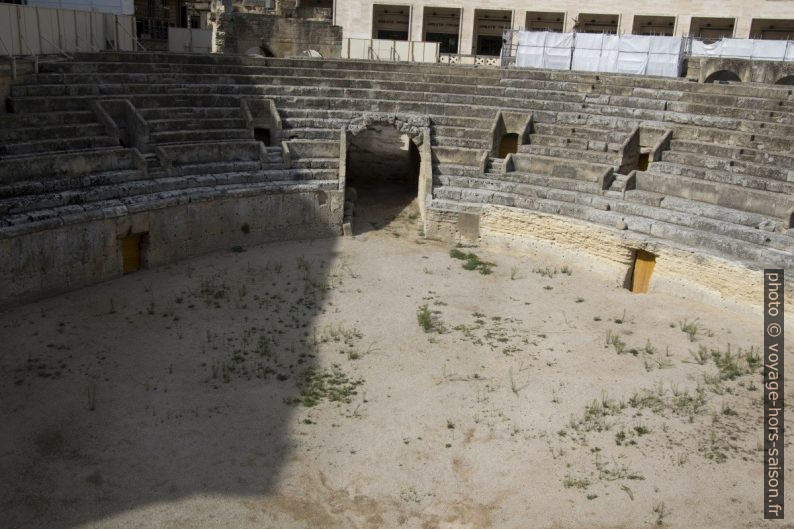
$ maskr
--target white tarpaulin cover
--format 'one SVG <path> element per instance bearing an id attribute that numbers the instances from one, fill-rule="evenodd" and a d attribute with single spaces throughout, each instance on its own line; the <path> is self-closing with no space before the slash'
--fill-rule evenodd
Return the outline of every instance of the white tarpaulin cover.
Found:
<path id="1" fill-rule="evenodd" d="M 680 75 L 681 65 L 684 48 L 684 41 L 679 37 L 654 36 L 650 41 L 650 46 L 646 71 L 646 75 L 650 75 L 670 77 L 676 77 Z"/>
<path id="2" fill-rule="evenodd" d="M 546 42 L 544 50 L 544 67 L 551 69 L 566 70 L 570 68 L 571 57 L 573 42 L 573 33 L 561 33 L 547 32 Z"/>
<path id="3" fill-rule="evenodd" d="M 571 69 L 577 71 L 600 71 L 600 60 L 603 47 L 604 34 L 591 34 L 583 33 L 576 35 L 576 47 L 573 53 L 573 57 Z"/>
<path id="4" fill-rule="evenodd" d="M 691 56 L 721 57 L 784 61 L 794 61 L 794 42 L 790 41 L 747 39 L 723 39 L 709 44 L 693 39 L 691 52 Z"/>
<path id="5" fill-rule="evenodd" d="M 517 66 L 521 67 L 567 69 L 578 71 L 637 74 L 677 77 L 680 73 L 684 43 L 683 38 L 635 35 L 625 35 L 621 36 L 604 34 L 535 32 L 524 31 L 519 33 L 517 57 Z"/>
<path id="6" fill-rule="evenodd" d="M 570 69 L 570 65 L 573 40 L 573 33 L 539 32 L 525 32 L 519 32 L 519 43 L 516 58 L 516 62 L 519 67 L 540 68 L 566 70 Z"/>

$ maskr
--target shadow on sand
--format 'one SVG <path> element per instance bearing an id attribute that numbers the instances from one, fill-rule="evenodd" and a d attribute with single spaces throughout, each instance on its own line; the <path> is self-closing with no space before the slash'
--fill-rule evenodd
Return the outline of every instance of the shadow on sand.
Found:
<path id="1" fill-rule="evenodd" d="M 336 239 L 322 239 L 308 242 L 281 243 L 214 253 L 159 269 L 141 271 L 113 281 L 0 313 L 0 326 L 4 337 L 0 362 L 0 415 L 3 425 L 0 437 L 0 527 L 66 529 L 157 503 L 163 505 L 196 495 L 262 496 L 272 489 L 291 452 L 290 432 L 308 373 L 314 372 L 318 332 L 314 321 L 323 311 L 329 289 L 342 279 L 333 259 Z"/>

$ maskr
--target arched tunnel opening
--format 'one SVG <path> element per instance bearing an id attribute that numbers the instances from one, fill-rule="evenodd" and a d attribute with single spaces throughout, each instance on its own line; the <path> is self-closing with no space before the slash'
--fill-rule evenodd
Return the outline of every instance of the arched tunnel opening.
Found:
<path id="1" fill-rule="evenodd" d="M 348 139 L 347 162 L 347 174 L 345 198 L 345 216 L 349 219 L 352 213 L 352 226 L 354 234 L 382 228 L 403 215 L 411 219 L 418 218 L 417 198 L 421 158 L 419 150 L 416 145 L 408 135 L 399 133 L 393 126 L 374 126 Z"/>
<path id="2" fill-rule="evenodd" d="M 705 79 L 704 83 L 720 83 L 737 82 L 741 82 L 741 79 L 738 74 L 728 70 L 721 70 L 711 74 Z"/>

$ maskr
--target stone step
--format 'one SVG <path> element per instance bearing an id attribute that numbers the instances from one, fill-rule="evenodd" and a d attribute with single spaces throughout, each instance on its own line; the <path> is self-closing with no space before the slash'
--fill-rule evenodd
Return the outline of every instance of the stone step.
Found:
<path id="1" fill-rule="evenodd" d="M 674 196 L 738 210 L 765 215 L 779 219 L 784 219 L 788 213 L 794 206 L 794 195 L 759 190 L 722 182 L 716 182 L 679 175 L 659 172 L 656 167 L 646 172 L 635 172 L 635 188 L 639 190 L 650 191 L 666 195 Z"/>
<path id="2" fill-rule="evenodd" d="M 88 96 L 111 97 L 126 94 L 208 92 L 214 90 L 227 91 L 236 89 L 253 90 L 273 89 L 283 93 L 299 93 L 302 88 L 314 88 L 321 83 L 326 89 L 345 90 L 371 90 L 413 92 L 427 92 L 477 96 L 503 96 L 512 97 L 509 90 L 498 86 L 460 83 L 458 79 L 448 78 L 441 82 L 429 82 L 424 79 L 409 81 L 403 78 L 393 80 L 320 77 L 298 77 L 294 75 L 241 76 L 219 76 L 208 73 L 204 75 L 173 75 L 157 77 L 153 74 L 145 76 L 128 75 L 126 79 L 118 79 L 116 75 L 110 76 L 97 75 L 71 78 L 55 84 L 40 83 L 36 84 L 28 83 L 12 85 L 11 97 Z M 564 91 L 544 90 L 544 98 L 562 101 L 585 101 L 584 95 Z"/>
<path id="3" fill-rule="evenodd" d="M 584 161 L 594 163 L 617 166 L 619 162 L 617 153 L 611 152 L 603 152 L 551 146 L 530 144 L 519 146 L 519 153 L 532 154 L 559 158 Z"/>
<path id="4" fill-rule="evenodd" d="M 481 173 L 480 168 L 465 165 L 448 163 L 433 163 L 433 174 L 438 175 L 443 174 L 461 176 L 478 177 Z"/>
<path id="5" fill-rule="evenodd" d="M 343 126 L 347 126 L 351 120 L 360 118 L 361 114 L 354 110 L 333 109 L 333 110 L 284 107 L 278 107 L 285 128 L 323 128 L 339 130 Z M 494 118 L 476 118 L 465 116 L 428 115 L 435 130 L 452 130 L 459 129 L 467 131 L 466 134 L 488 134 Z M 453 133 L 442 133 L 446 136 L 457 136 Z"/>
<path id="6" fill-rule="evenodd" d="M 726 107 L 730 107 L 754 110 L 771 110 L 785 112 L 794 112 L 794 102 L 764 97 L 758 97 L 740 96 L 725 94 L 704 94 L 692 92 L 684 92 L 678 100 L 696 103 L 718 105 Z"/>
<path id="7" fill-rule="evenodd" d="M 481 187 L 487 189 L 524 194 L 534 194 L 538 197 L 539 190 L 556 191 L 569 193 L 571 192 L 586 195 L 599 195 L 600 190 L 595 183 L 580 180 L 527 173 L 488 173 L 475 177 L 448 175 L 441 174 L 434 176 L 434 182 L 437 181 L 441 185 L 460 187 Z M 566 194 L 562 196 L 570 196 Z"/>
<path id="8" fill-rule="evenodd" d="M 610 115 L 602 115 L 591 112 L 562 112 L 558 109 L 548 118 L 550 122 L 556 124 L 595 128 L 605 127 L 618 130 L 630 130 L 640 124 L 642 116 L 633 116 L 630 108 L 628 113 L 618 109 L 607 110 Z M 721 126 L 727 128 L 735 128 L 741 126 L 738 120 L 715 119 L 710 120 L 706 119 L 700 121 L 689 115 L 671 115 L 674 123 L 665 123 L 660 118 L 669 114 L 656 115 L 656 122 L 661 123 L 670 128 L 688 126 L 698 129 L 699 125 L 712 126 Z M 411 103 L 403 103 L 404 110 L 420 113 L 432 113 L 433 109 L 419 103 L 413 102 Z M 369 108 L 365 110 L 379 110 L 390 112 L 397 110 L 397 104 L 393 102 L 389 105 L 380 101 L 373 101 L 372 106 L 382 105 L 387 108 Z M 302 114 L 286 114 L 289 115 L 311 115 L 327 109 L 319 108 L 303 109 Z M 315 106 L 328 106 L 328 101 L 312 101 L 303 104 Z M 442 106 L 443 110 L 438 113 L 446 113 L 455 107 Z M 542 111 L 536 109 L 534 113 L 537 119 L 544 115 Z M 740 134 L 746 137 L 753 135 L 747 132 Z M 301 104 L 294 100 L 285 104 Z M 763 131 L 766 137 L 771 138 L 767 133 L 775 131 Z M 490 118 L 483 116 L 482 120 L 487 122 Z M 631 116 L 628 118 L 616 114 L 621 114 Z M 489 114 L 495 112 L 495 110 L 487 110 Z M 361 102 L 355 104 L 361 109 Z M 464 122 L 466 118 L 461 117 L 460 120 Z M 289 112 L 286 108 L 283 112 Z"/>
<path id="9" fill-rule="evenodd" d="M 624 191 L 626 190 L 626 184 L 628 179 L 627 175 L 617 173 L 613 173 L 613 180 L 609 191 L 614 192 L 618 192 L 618 197 Z"/>
<path id="10" fill-rule="evenodd" d="M 305 68 L 286 68 L 273 66 L 262 69 L 236 73 L 232 72 L 219 73 L 205 67 L 202 71 L 157 73 L 147 72 L 109 72 L 97 73 L 93 72 L 72 73 L 68 72 L 29 74 L 21 85 L 52 85 L 56 86 L 105 83 L 112 84 L 195 84 L 203 83 L 220 84 L 315 84 L 320 78 L 324 81 L 333 81 L 335 86 L 376 88 L 383 85 L 387 86 L 425 83 L 459 89 L 487 87 L 491 90 L 498 90 L 500 85 L 497 79 L 483 78 L 464 78 L 454 75 L 388 72 L 365 72 L 354 70 L 329 70 Z M 551 82 L 546 88 L 550 90 L 559 89 Z"/>
<path id="11" fill-rule="evenodd" d="M 425 104 L 424 114 L 434 105 L 458 105 L 470 107 L 475 106 L 489 106 L 551 112 L 582 112 L 643 120 L 660 120 L 672 113 L 639 108 L 587 103 L 570 103 L 540 99 L 510 98 L 491 96 L 472 96 L 426 92 L 360 90 L 337 90 L 320 87 L 299 87 L 290 93 L 282 93 L 279 87 L 260 86 L 256 87 L 230 87 L 226 94 L 217 94 L 217 87 L 207 85 L 203 87 L 191 87 L 191 93 L 180 95 L 156 93 L 150 94 L 122 94 L 139 107 L 146 108 L 178 105 L 184 102 L 197 106 L 215 105 L 220 106 L 234 106 L 239 96 L 262 95 L 266 92 L 277 101 L 303 98 L 303 105 L 313 107 L 326 107 L 336 98 L 358 104 L 364 100 L 373 101 L 372 97 L 381 97 L 388 100 L 392 109 L 398 105 Z M 84 108 L 87 102 L 86 97 L 44 97 L 8 98 L 14 111 L 24 111 L 33 107 L 60 110 Z M 678 120 L 689 123 L 697 121 L 694 116 L 687 115 Z M 737 126 L 736 120 L 724 122 Z M 744 127 L 749 122 L 743 121 Z"/>
<path id="12" fill-rule="evenodd" d="M 627 139 L 629 131 L 606 129 L 602 127 L 596 128 L 580 127 L 554 123 L 538 123 L 534 125 L 534 134 L 540 135 L 570 137 L 611 143 L 619 146 Z"/>
<path id="13" fill-rule="evenodd" d="M 53 139 L 61 139 L 79 137 L 90 137 L 101 136 L 105 134 L 105 127 L 99 123 L 93 122 L 84 122 L 77 124 L 43 125 L 27 127 L 4 127 L 0 129 L 0 143 L 13 143 L 39 141 Z M 5 125 L 4 119 L 0 116 L 0 126 Z"/>
<path id="14" fill-rule="evenodd" d="M 714 116 L 721 116 L 732 118 L 737 115 L 738 110 L 743 119 L 751 120 L 762 123 L 775 124 L 794 126 L 794 114 L 787 112 L 782 112 L 774 110 L 755 110 L 747 108 L 738 109 L 734 107 L 711 104 L 683 102 L 666 102 L 665 106 L 667 110 L 675 112 Z"/>
<path id="15" fill-rule="evenodd" d="M 292 167 L 302 169 L 338 169 L 339 165 L 339 158 L 299 158 L 292 160 Z"/>
<path id="16" fill-rule="evenodd" d="M 431 139 L 431 145 L 436 146 L 459 147 L 473 149 L 481 149 L 486 150 L 490 149 L 490 141 L 483 139 L 472 139 L 438 136 L 433 136 Z"/>
<path id="17" fill-rule="evenodd" d="M 472 198 L 476 196 L 488 196 L 487 203 L 494 203 L 502 205 L 513 206 L 521 200 L 529 198 L 581 204 L 600 209 L 609 209 L 609 202 L 602 197 L 595 195 L 562 189 L 518 183 L 507 182 L 482 178 L 473 179 L 462 177 L 443 176 L 438 178 L 443 182 L 441 186 L 434 189 L 434 195 L 443 198 L 453 198 L 457 196 L 460 200 L 472 202 Z"/>
<path id="18" fill-rule="evenodd" d="M 504 165 L 504 158 L 498 158 L 491 156 L 488 160 L 487 166 L 486 167 L 487 171 L 492 172 L 498 173 L 502 172 L 502 168 Z"/>
<path id="19" fill-rule="evenodd" d="M 176 120 L 195 121 L 202 122 L 206 120 L 235 120 L 242 119 L 242 113 L 239 106 L 207 107 L 165 107 L 143 108 L 136 108 L 147 122 L 154 123 L 162 121 L 172 121 Z"/>
<path id="20" fill-rule="evenodd" d="M 493 116 L 489 117 L 459 116 L 447 115 L 431 115 L 430 117 L 431 121 L 434 126 L 442 126 L 453 127 L 470 128 L 481 130 L 486 130 L 490 131 L 491 126 L 493 122 Z"/>
<path id="21" fill-rule="evenodd" d="M 714 157 L 725 160 L 726 159 L 737 160 L 757 164 L 778 166 L 785 169 L 790 169 L 794 168 L 794 154 L 786 155 L 787 154 L 768 152 L 751 148 L 687 140 L 673 139 L 670 146 L 670 151 L 685 152 Z"/>
<path id="22" fill-rule="evenodd" d="M 117 85 L 115 92 L 106 84 L 99 85 L 86 85 L 86 90 L 76 90 L 71 94 L 49 94 L 26 96 L 15 95 L 9 98 L 13 109 L 23 109 L 26 101 L 35 100 L 53 110 L 66 110 L 75 108 L 65 106 L 69 100 L 102 97 L 121 97 L 133 100 L 150 100 L 160 103 L 141 105 L 146 107 L 157 106 L 177 106 L 183 102 L 189 104 L 192 98 L 213 96 L 218 97 L 228 96 L 237 97 L 322 97 L 330 99 L 387 99 L 391 101 L 405 101 L 431 103 L 445 103 L 466 105 L 509 106 L 514 108 L 522 106 L 525 97 L 510 98 L 500 94 L 464 94 L 451 92 L 446 93 L 431 86 L 415 86 L 410 90 L 342 88 L 330 88 L 326 86 L 235 85 L 215 85 L 203 84 L 174 87 L 167 85 Z M 572 110 L 580 108 L 579 104 L 543 98 L 539 98 L 533 101 L 537 107 L 547 106 L 552 110 L 556 108 Z M 102 87 L 102 93 L 98 93 L 98 87 Z"/>
<path id="23" fill-rule="evenodd" d="M 176 130 L 161 132 L 151 133 L 149 137 L 152 144 L 163 144 L 186 143 L 253 139 L 252 132 L 248 129 L 203 129 L 201 130 Z"/>
<path id="24" fill-rule="evenodd" d="M 724 86 L 718 85 L 700 85 L 679 79 L 640 78 L 621 74 L 587 74 L 579 72 L 569 72 L 541 70 L 533 71 L 514 69 L 509 70 L 465 68 L 446 65 L 404 65 L 392 63 L 373 63 L 369 61 L 335 61 L 327 59 L 320 61 L 281 59 L 256 60 L 248 58 L 239 58 L 240 63 L 196 62 L 191 63 L 202 70 L 207 70 L 209 64 L 216 73 L 228 73 L 230 68 L 247 67 L 243 71 L 248 74 L 254 73 L 256 67 L 265 72 L 275 68 L 316 70 L 325 76 L 337 74 L 347 78 L 351 71 L 366 72 L 374 77 L 390 74 L 398 76 L 415 76 L 454 71 L 455 76 L 470 81 L 476 77 L 479 83 L 489 78 L 501 84 L 511 81 L 535 81 L 574 82 L 580 85 L 590 83 L 600 87 L 610 86 L 677 90 L 685 92 L 699 92 L 709 95 L 729 94 L 743 96 L 758 96 L 760 92 L 765 97 L 774 97 L 778 93 L 784 100 L 787 96 L 783 90 L 766 87 L 759 90 L 755 87 L 739 85 Z M 85 56 L 85 61 L 119 63 L 123 62 L 166 61 L 150 69 L 156 73 L 174 72 L 185 59 L 174 55 L 163 55 L 158 58 L 149 56 L 131 61 L 127 58 L 119 59 L 110 59 L 104 55 Z M 76 69 L 83 73 L 91 68 L 72 68 L 68 64 L 49 70 L 65 70 Z M 48 71 L 47 65 L 43 64 L 40 70 Z"/>
<path id="25" fill-rule="evenodd" d="M 624 89 L 619 95 L 634 95 L 639 97 L 656 98 L 671 101 L 707 104 L 755 110 L 778 110 L 787 111 L 792 109 L 788 101 L 758 97 L 754 97 L 726 94 L 700 93 L 691 91 L 638 87 L 619 87 Z M 613 87 L 602 87 L 608 89 Z M 602 89 L 597 91 L 601 93 Z"/>
<path id="26" fill-rule="evenodd" d="M 691 178 L 711 182 L 729 184 L 746 188 L 784 194 L 794 194 L 794 182 L 787 182 L 727 171 L 708 169 L 701 166 L 694 166 L 664 161 L 650 163 L 648 170 L 654 172 L 685 176 Z"/>
<path id="27" fill-rule="evenodd" d="M 157 170 L 161 169 L 160 161 L 155 153 L 149 152 L 151 153 L 145 153 L 142 155 L 145 161 L 150 172 L 153 170 Z"/>
<path id="28" fill-rule="evenodd" d="M 444 137 L 471 140 L 489 141 L 490 129 L 475 128 L 469 127 L 434 125 L 432 128 L 432 134 L 437 137 Z"/>
<path id="29" fill-rule="evenodd" d="M 586 205 L 598 209 L 603 209 L 661 221 L 698 230 L 705 231 L 762 246 L 766 246 L 780 250 L 791 250 L 791 242 L 789 237 L 768 231 L 763 231 L 740 224 L 731 223 L 729 219 L 743 216 L 739 211 L 729 215 L 723 214 L 721 219 L 717 220 L 701 216 L 697 210 L 693 213 L 659 207 L 663 202 L 654 206 L 645 203 L 618 199 L 613 200 L 597 195 L 598 191 L 593 184 L 565 179 L 552 179 L 538 175 L 525 175 L 527 182 L 508 182 L 486 178 L 470 178 L 444 175 L 437 178 L 439 184 L 448 188 L 438 196 L 448 197 L 457 196 L 449 189 L 475 189 L 525 197 L 527 196 Z M 461 191 L 461 199 L 470 201 L 472 197 Z M 775 222 L 766 217 L 766 227 Z M 723 213 L 733 212 L 722 207 Z"/>
<path id="30" fill-rule="evenodd" d="M 762 151 L 786 153 L 792 151 L 792 139 L 778 136 L 723 129 L 670 125 L 659 123 L 659 127 L 672 129 L 674 139 L 723 144 L 730 146 L 746 147 Z"/>
<path id="31" fill-rule="evenodd" d="M 341 127 L 337 128 L 329 128 L 325 129 L 321 128 L 294 128 L 290 127 L 281 129 L 281 139 L 295 139 L 318 140 L 339 140 Z"/>
<path id="32" fill-rule="evenodd" d="M 597 140 L 576 137 L 556 135 L 530 134 L 530 144 L 569 148 L 581 150 L 588 150 L 598 152 L 607 152 L 616 153 L 620 150 L 621 144 Z"/>
<path id="33" fill-rule="evenodd" d="M 89 174 L 82 176 L 60 177 L 21 181 L 7 185 L 0 185 L 0 198 L 5 199 L 11 198 L 15 199 L 28 195 L 35 195 L 49 193 L 55 193 L 70 189 L 85 188 L 96 186 L 122 184 L 145 177 L 144 173 L 138 169 L 101 172 Z"/>
<path id="34" fill-rule="evenodd" d="M 85 151 L 76 151 L 61 153 L 45 153 L 34 156 L 17 157 L 0 160 L 0 182 L 7 184 L 30 180 L 72 176 L 79 177 L 94 173 L 130 169 L 134 169 L 137 162 L 132 150 L 123 148 L 108 148 Z"/>
<path id="35" fill-rule="evenodd" d="M 712 233 L 638 215 L 632 215 L 608 209 L 602 209 L 576 202 L 570 202 L 482 190 L 440 187 L 436 196 L 442 200 L 468 203 L 493 204 L 530 210 L 572 218 L 613 228 L 619 224 L 627 226 L 628 230 L 669 241 L 673 241 L 721 256 L 755 263 L 769 263 L 765 266 L 792 266 L 794 260 L 791 253 L 768 247 L 764 247 L 716 233 Z M 437 204 L 435 196 L 432 205 Z"/>
<path id="36" fill-rule="evenodd" d="M 784 227 L 782 221 L 773 217 L 734 209 L 669 195 L 634 189 L 621 194 L 621 198 L 626 201 L 656 207 L 661 207 L 671 210 L 720 221 L 724 221 L 754 229 L 769 231 L 784 232 Z"/>
<path id="37" fill-rule="evenodd" d="M 245 129 L 245 121 L 241 118 L 208 118 L 188 117 L 179 119 L 159 119 L 147 120 L 150 133 L 178 131 L 206 130 L 237 129 Z"/>
<path id="38" fill-rule="evenodd" d="M 454 199 L 447 199 L 439 197 L 433 197 L 431 204 L 428 205 L 428 209 L 446 211 L 477 213 L 482 211 L 484 207 L 484 204 L 473 202 L 466 202 Z"/>
<path id="39" fill-rule="evenodd" d="M 591 90 L 608 87 L 628 87 L 632 89 L 669 90 L 700 93 L 706 95 L 729 95 L 741 97 L 764 97 L 774 99 L 788 99 L 789 95 L 786 90 L 771 86 L 738 84 L 726 85 L 692 83 L 685 79 L 645 77 L 621 74 L 572 72 L 549 70 L 511 69 L 502 72 L 502 84 L 517 86 L 539 80 L 552 80 L 560 82 L 575 82 Z"/>
<path id="40" fill-rule="evenodd" d="M 76 204 L 4 216 L 0 221 L 0 237 L 16 237 L 24 234 L 66 225 L 126 216 L 133 213 L 227 197 L 248 196 L 264 193 L 310 192 L 319 190 L 332 191 L 338 188 L 338 182 L 334 180 L 316 180 L 304 179 L 295 181 L 278 179 L 250 182 L 225 184 L 223 175 L 215 175 L 213 184 L 207 180 L 204 186 L 180 187 L 164 192 L 159 182 L 155 187 L 156 191 L 146 194 L 136 194 L 119 198 L 81 204 Z M 233 175 L 225 180 L 234 181 Z M 243 175 L 248 177 L 249 173 Z"/>
<path id="41" fill-rule="evenodd" d="M 534 127 L 537 128 L 540 124 L 557 125 L 564 127 L 569 127 L 577 129 L 584 128 L 609 131 L 624 132 L 626 135 L 642 123 L 647 122 L 653 122 L 653 120 L 642 120 L 610 115 L 605 115 L 578 111 L 576 112 L 557 112 L 550 114 L 548 118 L 534 113 L 535 122 Z"/>
<path id="42" fill-rule="evenodd" d="M 410 80 L 416 82 L 431 81 L 429 82 L 471 84 L 499 86 L 499 72 L 472 68 L 464 68 L 471 74 L 462 76 L 458 67 L 454 73 L 448 68 L 436 68 L 428 70 L 417 64 L 412 64 L 413 68 L 405 69 L 394 63 L 383 64 L 387 68 L 358 68 L 362 63 L 348 61 L 337 63 L 334 69 L 326 58 L 325 63 L 315 63 L 316 67 L 309 66 L 309 62 L 292 63 L 296 66 L 281 66 L 271 62 L 254 65 L 243 65 L 219 64 L 210 66 L 199 64 L 162 63 L 142 62 L 136 63 L 87 61 L 79 62 L 41 63 L 39 70 L 40 74 L 60 74 L 83 75 L 112 74 L 176 76 L 188 74 L 204 74 L 211 72 L 217 76 L 271 76 L 275 74 L 331 78 L 352 78 L 382 80 Z"/>
<path id="43" fill-rule="evenodd" d="M 166 157 L 165 165 L 175 171 L 179 166 L 222 163 L 230 163 L 245 162 L 247 167 L 249 166 L 259 170 L 263 156 L 264 146 L 256 140 L 237 140 L 191 143 L 161 144 L 158 151 Z M 234 169 L 230 171 L 236 171 L 241 169 Z"/>
<path id="44" fill-rule="evenodd" d="M 301 139 L 291 140 L 288 143 L 290 155 L 293 159 L 304 158 L 333 158 L 338 159 L 339 155 L 339 141 L 338 138 L 334 140 L 305 140 Z"/>
<path id="45" fill-rule="evenodd" d="M 789 137 L 794 133 L 794 125 L 751 120 L 743 118 L 735 118 L 720 116 L 667 111 L 664 115 L 663 119 L 672 123 L 699 125 L 705 127 L 715 127 L 746 132 L 776 136 Z"/>
<path id="46" fill-rule="evenodd" d="M 24 155 L 23 156 L 56 151 L 66 151 L 103 148 L 119 146 L 119 142 L 111 137 L 105 136 L 88 136 L 84 137 L 65 137 L 35 141 L 13 142 L 8 142 L 0 145 L 0 159 L 7 159 L 14 156 Z"/>
<path id="47" fill-rule="evenodd" d="M 616 212 L 645 217 L 667 223 L 686 227 L 693 230 L 707 232 L 761 246 L 786 251 L 791 251 L 791 242 L 789 237 L 776 233 L 768 232 L 729 222 L 725 219 L 717 220 L 661 207 L 656 207 L 645 204 L 635 203 L 614 199 L 611 203 L 611 209 Z"/>
<path id="48" fill-rule="evenodd" d="M 153 108 L 169 109 L 173 107 L 233 107 L 239 113 L 239 97 L 235 96 L 211 94 L 201 95 L 179 96 L 164 94 L 155 94 L 151 95 L 130 95 L 125 98 L 129 99 L 138 110 Z M 63 111 L 80 111 L 90 108 L 90 102 L 97 98 L 89 96 L 74 97 L 70 96 L 62 97 L 48 97 L 44 98 L 36 97 L 14 98 L 8 97 L 7 102 L 12 112 L 17 113 L 44 111 L 58 112 Z M 166 112 L 163 116 L 168 117 L 170 113 Z M 146 113 L 143 118 L 147 118 Z"/>
<path id="49" fill-rule="evenodd" d="M 448 99 L 463 96 L 483 98 L 497 97 L 506 98 L 521 98 L 527 96 L 527 89 L 506 89 L 503 93 L 491 86 L 482 87 L 444 83 L 422 83 L 399 81 L 363 81 L 356 83 L 356 79 L 325 80 L 323 88 L 306 85 L 313 80 L 285 78 L 260 85 L 230 84 L 221 78 L 219 85 L 197 82 L 180 84 L 144 83 L 108 83 L 33 85 L 21 85 L 13 87 L 11 97 L 72 96 L 123 96 L 137 94 L 215 93 L 219 90 L 229 93 L 242 93 L 266 95 L 270 93 L 305 95 L 310 95 L 320 89 L 329 93 L 329 97 L 359 96 L 363 91 L 384 91 L 393 93 L 396 99 L 413 99 L 409 94 L 424 94 L 422 101 L 439 95 Z M 794 125 L 794 114 L 787 112 L 730 107 L 700 103 L 669 101 L 635 96 L 599 95 L 587 95 L 562 91 L 535 89 L 531 93 L 542 100 L 597 105 L 701 115 L 733 117 L 739 109 L 746 119 L 761 123 L 775 123 L 783 125 Z"/>
<path id="50" fill-rule="evenodd" d="M 720 158 L 699 153 L 681 152 L 674 150 L 670 150 L 662 152 L 662 161 L 677 164 L 701 167 L 706 170 L 710 169 L 761 178 L 785 181 L 789 180 L 789 174 L 794 175 L 794 165 L 786 168 L 743 161 Z"/>
<path id="51" fill-rule="evenodd" d="M 77 111 L 45 112 L 38 112 L 32 111 L 18 114 L 8 113 L 0 113 L 0 140 L 4 140 L 7 138 L 12 138 L 15 132 L 22 129 L 73 126 L 96 124 L 96 115 L 91 111 L 79 110 Z"/>
<path id="52" fill-rule="evenodd" d="M 498 108 L 483 106 L 473 106 L 469 104 L 430 103 L 418 101 L 397 101 L 390 99 L 348 99 L 338 100 L 325 97 L 288 97 L 274 96 L 272 98 L 280 110 L 287 106 L 297 106 L 309 111 L 318 111 L 343 108 L 350 112 L 360 114 L 366 112 L 385 113 L 418 114 L 433 116 L 446 114 L 451 116 L 488 118 L 492 120 Z"/>
<path id="53" fill-rule="evenodd" d="M 336 117 L 321 117 L 326 115 L 325 112 L 316 112 L 317 116 L 305 115 L 311 113 L 300 111 L 305 117 L 294 117 L 292 112 L 286 109 L 280 111 L 282 119 L 282 125 L 284 129 L 315 129 L 334 130 L 339 131 L 342 127 L 346 127 L 351 121 L 355 117 L 353 112 L 347 112 L 342 115 L 341 113 Z"/>
<path id="54" fill-rule="evenodd" d="M 238 173 L 251 175 L 263 169 L 262 165 L 259 161 L 243 160 L 212 161 L 197 163 L 182 163 L 174 167 L 170 170 L 170 174 L 174 176 L 196 176 L 205 177 L 217 174 L 225 174 Z"/>

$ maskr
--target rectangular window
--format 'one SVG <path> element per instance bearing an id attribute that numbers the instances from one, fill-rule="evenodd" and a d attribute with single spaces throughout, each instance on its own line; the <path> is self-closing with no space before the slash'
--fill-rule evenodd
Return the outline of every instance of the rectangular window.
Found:
<path id="1" fill-rule="evenodd" d="M 430 42 L 438 42 L 440 53 L 457 53 L 458 47 L 458 34 L 427 33 L 425 37 L 425 41 Z"/>

